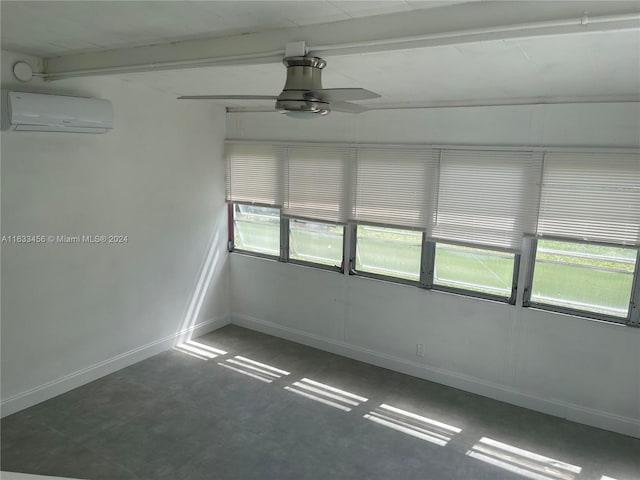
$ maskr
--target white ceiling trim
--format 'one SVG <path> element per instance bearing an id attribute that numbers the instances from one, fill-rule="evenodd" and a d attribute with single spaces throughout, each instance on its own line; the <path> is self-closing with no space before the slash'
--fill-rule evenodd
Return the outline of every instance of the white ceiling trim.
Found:
<path id="1" fill-rule="evenodd" d="M 394 143 L 380 142 L 376 143 L 366 142 L 352 142 L 346 141 L 342 142 L 326 141 L 274 140 L 246 139 L 238 138 L 228 138 L 223 141 L 227 145 L 260 145 L 297 146 L 334 147 L 369 148 L 388 148 L 412 150 L 416 148 L 424 148 L 458 150 L 493 151 L 551 152 L 596 153 L 617 153 L 640 154 L 640 149 L 632 147 L 595 147 L 551 146 L 515 145 L 442 144 L 430 143 Z"/>
<path id="2" fill-rule="evenodd" d="M 46 59 L 44 72 L 40 75 L 49 80 L 76 77 L 225 65 L 265 64 L 281 61 L 286 43 L 305 40 L 311 52 L 322 56 L 341 55 L 390 50 L 398 50 L 510 39 L 620 31 L 640 31 L 640 14 L 638 10 L 598 11 L 592 17 L 583 15 L 579 1 L 574 7 L 571 3 L 554 8 L 552 3 L 541 13 L 535 9 L 517 8 L 504 11 L 504 5 L 477 3 L 457 5 L 452 7 L 356 19 L 317 25 L 276 30 L 267 32 L 210 39 L 185 41 L 169 44 L 117 49 L 94 53 L 71 55 Z M 379 38 L 380 32 L 384 32 L 384 38 Z"/>

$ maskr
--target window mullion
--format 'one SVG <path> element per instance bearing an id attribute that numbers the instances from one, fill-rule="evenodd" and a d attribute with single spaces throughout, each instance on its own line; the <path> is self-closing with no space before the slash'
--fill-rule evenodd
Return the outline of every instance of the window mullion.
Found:
<path id="1" fill-rule="evenodd" d="M 350 255 L 350 247 L 351 237 L 352 233 L 350 224 L 346 224 L 343 228 L 342 256 L 342 260 L 340 272 L 344 274 L 348 274 L 349 269 Z"/>
<path id="2" fill-rule="evenodd" d="M 280 221 L 280 254 L 279 261 L 284 262 L 289 262 L 289 237 L 290 221 L 288 217 L 283 217 L 281 214 Z"/>
<path id="3" fill-rule="evenodd" d="M 423 233 L 422 240 L 421 258 L 420 279 L 420 285 L 422 288 L 431 289 L 433 286 L 435 255 L 435 242 L 427 240 L 426 233 Z"/>
<path id="4" fill-rule="evenodd" d="M 640 249 L 639 249 L 636 256 L 635 268 L 631 300 L 629 310 L 628 325 L 633 326 L 640 327 Z"/>
<path id="5" fill-rule="evenodd" d="M 518 287 L 517 289 L 521 262 L 522 255 L 518 253 L 514 255 L 514 264 L 512 282 L 512 288 L 511 295 L 508 302 L 509 304 L 514 305 L 516 304 L 517 295 Z"/>
<path id="6" fill-rule="evenodd" d="M 528 258 L 525 258 L 526 264 L 525 280 L 522 304 L 524 306 L 530 306 L 532 291 L 532 286 L 537 250 L 537 238 L 530 238 L 524 240 L 528 242 Z"/>
<path id="7" fill-rule="evenodd" d="M 347 225 L 349 230 L 348 260 L 347 271 L 350 276 L 355 273 L 356 258 L 357 240 L 357 223 L 351 223 Z"/>
<path id="8" fill-rule="evenodd" d="M 234 219 L 234 214 L 235 204 L 231 203 L 227 203 L 228 225 L 228 243 L 227 248 L 229 252 L 233 251 L 235 247 L 235 242 Z"/>

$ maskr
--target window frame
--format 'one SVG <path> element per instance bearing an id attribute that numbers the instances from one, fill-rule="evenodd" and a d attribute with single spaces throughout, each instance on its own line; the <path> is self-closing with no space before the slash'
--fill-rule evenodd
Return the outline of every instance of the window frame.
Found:
<path id="1" fill-rule="evenodd" d="M 349 223 L 350 233 L 349 267 L 348 274 L 351 276 L 357 276 L 395 283 L 405 285 L 423 287 L 422 281 L 423 277 L 423 264 L 425 237 L 427 236 L 422 231 L 421 250 L 421 263 L 419 271 L 420 277 L 418 280 L 411 280 L 398 277 L 359 270 L 355 268 L 356 264 L 357 246 L 357 229 L 359 225 L 369 225 L 371 224 L 353 222 Z M 420 231 L 408 228 L 403 228 L 408 231 Z M 383 227 L 386 228 L 394 228 L 403 229 L 398 227 Z"/>
<path id="2" fill-rule="evenodd" d="M 291 218 L 287 217 L 281 217 L 281 247 L 283 244 L 283 240 L 286 236 L 286 252 L 281 253 L 285 262 L 288 263 L 327 270 L 344 274 L 344 256 L 346 245 L 346 231 L 347 227 L 343 224 L 331 222 L 308 219 L 298 219 L 300 220 L 309 222 L 342 227 L 342 252 L 340 266 L 327 265 L 316 262 L 294 259 L 290 258 L 290 232 Z"/>
<path id="3" fill-rule="evenodd" d="M 235 244 L 235 205 L 262 206 L 254 204 L 241 202 L 228 202 L 228 244 L 227 248 L 229 253 L 236 253 L 248 256 L 252 256 L 272 260 L 282 261 L 283 246 L 282 245 L 282 215 L 280 215 L 279 223 L 280 231 L 280 255 L 272 255 L 265 253 L 237 248 Z M 281 211 L 281 209 L 274 207 L 267 207 L 272 208 Z"/>
<path id="4" fill-rule="evenodd" d="M 360 270 L 356 270 L 357 234 L 357 225 L 368 225 L 363 223 L 349 223 L 350 234 L 349 263 L 349 268 L 348 272 L 350 276 L 357 276 L 395 283 L 404 285 L 415 286 L 425 290 L 436 291 L 455 294 L 515 305 L 517 297 L 517 287 L 520 269 L 521 253 L 514 253 L 514 263 L 511 292 L 509 296 L 505 296 L 462 288 L 434 284 L 435 260 L 437 243 L 443 243 L 428 238 L 426 232 L 422 232 L 420 264 L 420 280 L 412 280 Z M 483 249 L 483 247 L 474 246 L 474 248 Z M 493 251 L 487 247 L 487 251 Z M 410 231 L 413 229 L 405 228 Z"/>
<path id="5" fill-rule="evenodd" d="M 630 302 L 628 319 L 627 326 L 640 327 L 640 248 L 638 248 L 635 267 L 634 278 L 632 284 L 631 300 Z"/>
<path id="6" fill-rule="evenodd" d="M 640 248 L 631 246 L 616 246 L 622 248 L 627 248 L 636 252 L 628 315 L 625 318 L 582 309 L 560 306 L 531 300 L 534 273 L 538 250 L 538 238 L 531 236 L 524 239 L 530 243 L 523 252 L 514 253 L 514 263 L 511 295 L 507 297 L 469 289 L 434 284 L 436 245 L 442 243 L 428 238 L 425 232 L 422 232 L 420 263 L 420 280 L 411 280 L 359 270 L 355 270 L 357 246 L 357 233 L 358 225 L 367 225 L 363 223 L 350 222 L 346 225 L 310 219 L 308 221 L 343 227 L 342 260 L 340 267 L 289 258 L 290 218 L 280 215 L 280 255 L 274 255 L 237 248 L 235 244 L 235 204 L 254 206 L 257 205 L 241 202 L 229 202 L 227 206 L 228 220 L 228 252 L 234 253 L 340 273 L 345 274 L 345 259 L 348 263 L 347 275 L 373 279 L 403 285 L 413 286 L 426 290 L 448 293 L 494 301 L 516 306 L 520 273 L 524 270 L 522 280 L 524 284 L 521 307 L 530 308 L 599 321 L 611 324 L 640 328 Z M 582 242 L 574 239 L 552 238 L 556 240 L 576 243 L 599 244 L 596 242 Z M 474 248 L 486 249 L 475 245 Z"/>
<path id="7" fill-rule="evenodd" d="M 420 279 L 412 280 L 369 272 L 365 270 L 356 270 L 356 257 L 358 225 L 369 225 L 362 223 L 349 223 L 351 241 L 349 248 L 349 275 L 368 278 L 417 287 L 427 290 L 449 293 L 515 305 L 518 291 L 518 279 L 520 272 L 521 253 L 514 253 L 513 275 L 511 281 L 511 293 L 506 296 L 468 289 L 434 284 L 436 250 L 436 244 L 446 242 L 438 242 L 428 238 L 426 232 L 422 232 L 422 243 L 420 249 Z M 404 230 L 413 230 L 408 227 Z M 487 251 L 496 251 L 488 248 Z M 475 246 L 474 248 L 483 248 Z"/>
<path id="8" fill-rule="evenodd" d="M 455 287 L 444 285 L 439 285 L 434 282 L 434 278 L 436 254 L 436 245 L 439 243 L 445 245 L 456 245 L 450 243 L 433 241 L 433 261 L 430 274 L 431 288 L 432 290 L 464 295 L 476 298 L 491 300 L 512 305 L 516 305 L 517 289 L 521 257 L 521 253 L 514 253 L 514 261 L 510 295 L 506 296 L 459 287 Z M 471 247 L 491 252 L 498 250 L 476 246 Z"/>
<path id="9" fill-rule="evenodd" d="M 339 226 L 343 226 L 342 256 L 341 265 L 337 266 L 326 265 L 318 263 L 290 258 L 290 218 L 282 215 L 282 209 L 275 207 L 268 207 L 280 210 L 279 227 L 279 236 L 280 244 L 279 255 L 274 255 L 238 248 L 235 245 L 235 204 L 254 206 L 263 206 L 242 202 L 228 202 L 227 206 L 228 224 L 228 243 L 227 248 L 229 253 L 235 253 L 243 255 L 278 261 L 282 263 L 287 263 L 326 270 L 334 272 L 344 273 L 344 259 L 345 249 L 347 245 L 346 230 L 346 226 L 336 223 L 310 219 L 307 221 Z"/>
<path id="10" fill-rule="evenodd" d="M 533 280 L 538 249 L 538 238 L 531 238 L 531 248 L 527 268 L 528 268 L 525 285 L 522 306 L 524 308 L 530 308 L 575 316 L 583 318 L 621 325 L 640 327 L 640 272 L 640 248 L 616 245 L 616 247 L 636 250 L 636 254 L 631 291 L 629 302 L 629 309 L 626 317 L 622 317 L 576 308 L 567 307 L 540 302 L 532 301 L 532 294 Z M 591 245 L 598 245 L 598 242 L 582 242 L 574 239 L 560 238 L 550 238 L 548 239 L 574 243 L 581 243 Z"/>

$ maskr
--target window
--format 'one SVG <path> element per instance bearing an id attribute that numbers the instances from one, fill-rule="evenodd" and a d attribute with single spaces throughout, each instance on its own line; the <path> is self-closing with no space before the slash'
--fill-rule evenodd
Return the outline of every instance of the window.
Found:
<path id="1" fill-rule="evenodd" d="M 341 268 L 343 256 L 343 247 L 344 227 L 325 223 L 291 219 L 289 223 L 289 260 L 307 263 L 313 263 Z"/>
<path id="2" fill-rule="evenodd" d="M 512 253 L 438 243 L 435 250 L 435 262 L 433 284 L 437 287 L 466 290 L 508 298 L 512 295 L 515 259 L 516 255 Z"/>
<path id="3" fill-rule="evenodd" d="M 527 283 L 521 287 L 523 304 L 640 327 L 640 163 L 636 149 L 563 149 L 408 145 L 364 145 L 321 143 L 263 143 L 230 141 L 227 147 L 226 196 L 233 218 L 230 229 L 232 247 L 243 252 L 342 272 L 346 238 L 348 242 L 349 273 L 439 290 L 514 303 L 520 265 Z"/>
<path id="4" fill-rule="evenodd" d="M 355 269 L 357 273 L 367 272 L 371 274 L 388 277 L 393 277 L 418 282 L 420 278 L 421 254 L 422 240 L 423 236 L 422 232 L 362 225 L 358 225 L 356 235 L 357 239 L 355 257 Z"/>
<path id="5" fill-rule="evenodd" d="M 402 229 L 425 229 L 433 220 L 433 212 L 436 201 L 436 185 L 438 177 L 438 163 L 439 153 L 429 148 L 419 149 L 358 148 L 350 177 L 351 185 L 351 207 L 350 220 L 355 223 L 373 224 Z"/>
<path id="6" fill-rule="evenodd" d="M 637 249 L 551 240 L 538 240 L 530 299 L 530 303 L 539 306 L 549 306 L 554 309 L 586 312 L 596 316 L 614 317 L 624 321 L 628 317 L 637 255 Z"/>
<path id="7" fill-rule="evenodd" d="M 447 243 L 472 245 L 517 253 L 521 248 L 523 235 L 535 233 L 538 208 L 539 186 L 543 155 L 533 152 L 462 150 L 445 150 L 441 152 L 435 221 L 433 228 L 428 230 L 430 238 Z"/>
<path id="8" fill-rule="evenodd" d="M 634 247 L 640 246 L 640 156 L 636 154 L 568 153 L 545 153 L 537 231 L 537 236 Z"/>
<path id="9" fill-rule="evenodd" d="M 234 249 L 274 256 L 280 256 L 280 211 L 276 208 L 272 208 L 241 204 L 236 203 L 233 208 L 234 216 L 233 214 Z"/>
<path id="10" fill-rule="evenodd" d="M 347 215 L 346 194 L 346 173 L 351 161 L 352 149 L 332 147 L 292 147 L 287 148 L 287 161 L 285 174 L 285 185 L 283 209 L 283 215 L 298 218 L 306 218 L 325 222 L 344 223 Z"/>
<path id="11" fill-rule="evenodd" d="M 640 158 L 637 153 L 604 152 L 547 152 L 544 158 L 537 235 L 545 239 L 538 240 L 532 278 L 526 290 L 525 304 L 534 304 L 543 308 L 621 323 L 639 324 L 638 309 L 630 312 L 638 245 L 640 244 Z M 635 303 L 640 301 L 637 285 Z"/>
<path id="12" fill-rule="evenodd" d="M 284 179 L 284 173 L 286 166 L 286 149 L 274 145 L 230 144 L 227 148 L 226 191 L 226 201 L 253 204 L 278 208 L 283 205 Z"/>

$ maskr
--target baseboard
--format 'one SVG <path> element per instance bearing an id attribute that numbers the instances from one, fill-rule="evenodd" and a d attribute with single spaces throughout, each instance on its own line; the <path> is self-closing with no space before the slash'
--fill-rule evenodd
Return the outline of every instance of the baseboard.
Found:
<path id="1" fill-rule="evenodd" d="M 293 341 L 336 354 L 459 389 L 576 422 L 630 436 L 640 438 L 640 420 L 592 409 L 555 399 L 541 398 L 529 392 L 440 368 L 435 368 L 354 345 L 320 336 L 246 315 L 233 314 L 231 320 L 232 324 Z"/>
<path id="2" fill-rule="evenodd" d="M 3 480 L 80 480 L 66 477 L 59 477 L 43 476 L 31 474 L 27 474 L 14 472 L 0 471 L 0 478 Z"/>
<path id="3" fill-rule="evenodd" d="M 78 387 L 133 364 L 169 349 L 173 347 L 177 339 L 189 334 L 193 336 L 199 336 L 210 332 L 229 324 L 231 320 L 226 316 L 205 321 L 167 336 L 69 374 L 2 400 L 0 404 L 1 417 L 7 416 Z"/>

